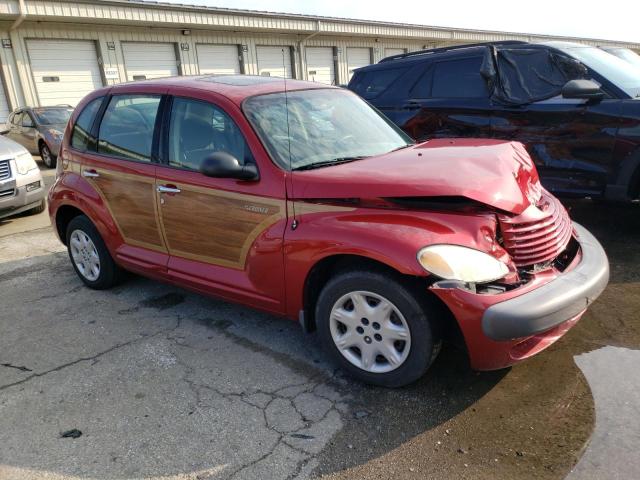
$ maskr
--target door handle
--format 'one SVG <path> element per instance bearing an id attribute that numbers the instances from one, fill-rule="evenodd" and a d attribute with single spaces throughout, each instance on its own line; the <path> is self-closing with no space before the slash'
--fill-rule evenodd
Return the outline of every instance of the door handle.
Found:
<path id="1" fill-rule="evenodd" d="M 157 186 L 157 191 L 160 193 L 167 193 L 176 194 L 181 192 L 182 191 L 178 188 L 172 185 L 161 185 Z"/>
<path id="2" fill-rule="evenodd" d="M 83 177 L 92 178 L 99 177 L 99 173 L 92 169 L 88 169 L 90 170 L 84 170 L 82 171 L 82 175 Z"/>

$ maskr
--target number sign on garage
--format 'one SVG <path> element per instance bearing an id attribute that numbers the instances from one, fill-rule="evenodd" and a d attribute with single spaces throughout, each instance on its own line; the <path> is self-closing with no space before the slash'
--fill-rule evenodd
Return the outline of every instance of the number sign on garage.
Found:
<path id="1" fill-rule="evenodd" d="M 264 76 L 268 76 L 292 78 L 292 65 L 291 50 L 289 46 L 257 46 L 257 58 L 258 74 Z"/>
<path id="2" fill-rule="evenodd" d="M 307 78 L 308 80 L 322 83 L 330 85 L 335 84 L 335 72 L 334 53 L 332 47 L 307 47 L 305 50 L 307 69 Z"/>
<path id="3" fill-rule="evenodd" d="M 35 86 L 40 106 L 66 104 L 75 106 L 85 95 L 98 88 L 102 87 L 102 79 L 94 41 L 88 40 L 44 40 L 28 39 L 26 44 Z"/>
<path id="4" fill-rule="evenodd" d="M 237 45 L 198 44 L 196 47 L 198 65 L 200 74 L 240 74 L 241 70 L 239 58 L 239 51 Z"/>
<path id="5" fill-rule="evenodd" d="M 171 43 L 131 42 L 123 42 L 122 46 L 127 77 L 128 81 L 150 79 L 173 76 L 179 75 L 175 44 Z"/>
<path id="6" fill-rule="evenodd" d="M 371 48 L 362 48 L 349 47 L 347 50 L 347 62 L 349 77 L 349 81 L 353 75 L 353 71 L 358 68 L 366 66 L 372 64 L 371 57 Z"/>

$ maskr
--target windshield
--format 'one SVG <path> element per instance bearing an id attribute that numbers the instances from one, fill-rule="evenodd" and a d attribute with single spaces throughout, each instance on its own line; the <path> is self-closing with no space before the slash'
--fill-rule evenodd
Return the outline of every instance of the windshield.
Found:
<path id="1" fill-rule="evenodd" d="M 59 108 L 34 108 L 32 111 L 36 117 L 37 122 L 42 125 L 67 124 L 73 109 L 68 107 L 61 107 Z"/>
<path id="2" fill-rule="evenodd" d="M 621 48 L 619 49 L 606 49 L 607 52 L 620 58 L 631 64 L 637 66 L 635 67 L 640 67 L 640 55 L 629 49 L 625 48 Z"/>
<path id="3" fill-rule="evenodd" d="M 255 96 L 246 100 L 243 105 L 244 112 L 275 161 L 281 167 L 286 170 L 307 168 L 316 164 L 330 164 L 383 154 L 413 143 L 411 139 L 378 112 L 353 93 L 345 90 L 333 89 L 314 89 L 288 92 L 286 100 L 284 92 Z"/>
<path id="4" fill-rule="evenodd" d="M 615 56 L 595 47 L 587 47 L 577 46 L 565 47 L 563 46 L 559 48 L 571 56 L 577 59 L 596 72 L 604 77 L 633 98 L 640 97 L 640 68 L 633 65 Z"/>

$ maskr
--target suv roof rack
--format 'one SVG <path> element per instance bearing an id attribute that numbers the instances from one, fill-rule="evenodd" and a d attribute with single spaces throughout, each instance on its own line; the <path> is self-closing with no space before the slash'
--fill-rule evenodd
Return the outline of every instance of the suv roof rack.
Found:
<path id="1" fill-rule="evenodd" d="M 393 60 L 402 59 L 414 56 L 436 53 L 440 53 L 455 50 L 467 48 L 487 46 L 497 46 L 512 45 L 527 44 L 528 42 L 516 40 L 507 40 L 503 41 L 485 42 L 469 44 L 465 44 L 429 49 L 420 50 L 401 54 L 393 55 L 382 59 L 377 63 L 381 63 Z"/>

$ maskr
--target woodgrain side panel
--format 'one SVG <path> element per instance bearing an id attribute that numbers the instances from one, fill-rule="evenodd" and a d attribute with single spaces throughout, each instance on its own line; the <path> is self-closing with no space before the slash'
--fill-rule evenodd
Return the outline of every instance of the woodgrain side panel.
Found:
<path id="1" fill-rule="evenodd" d="M 189 185 L 180 184 L 181 193 L 174 195 L 161 194 L 161 216 L 168 248 L 171 255 L 239 269 L 243 269 L 249 248 L 259 234 L 285 216 L 285 205 L 283 201 L 261 197 L 239 194 Z"/>
<path id="2" fill-rule="evenodd" d="M 90 180 L 105 202 L 116 223 L 125 242 L 129 244 L 164 252 L 166 250 L 157 219 L 157 210 L 155 192 L 155 182 L 153 178 L 100 169 L 98 172 L 100 176 Z"/>

